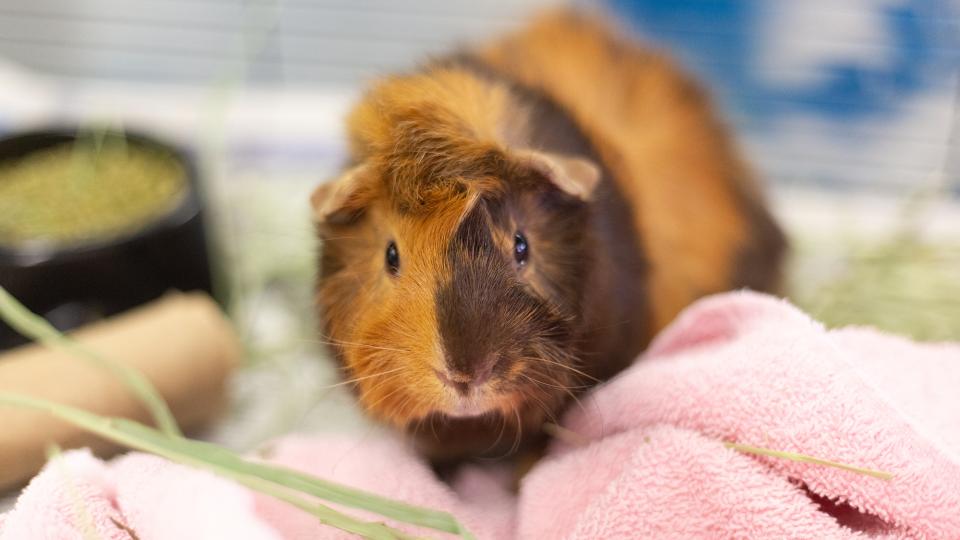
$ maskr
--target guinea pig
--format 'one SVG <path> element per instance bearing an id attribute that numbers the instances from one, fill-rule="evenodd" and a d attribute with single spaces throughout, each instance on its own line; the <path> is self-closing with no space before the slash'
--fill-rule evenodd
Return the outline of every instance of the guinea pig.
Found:
<path id="1" fill-rule="evenodd" d="M 768 292 L 777 290 L 786 240 L 765 206 L 763 195 L 701 88 L 668 59 L 619 35 L 604 22 L 568 11 L 541 15 L 515 34 L 474 50 L 431 62 L 415 72 L 384 77 L 372 85 L 347 118 L 350 162 L 341 176 L 319 186 L 310 198 L 321 247 L 316 297 L 325 341 L 353 384 L 362 408 L 372 417 L 407 433 L 426 456 L 436 461 L 504 456 L 541 443 L 545 423 L 552 422 L 587 388 L 624 370 L 679 311 L 702 295 L 746 287 Z"/>

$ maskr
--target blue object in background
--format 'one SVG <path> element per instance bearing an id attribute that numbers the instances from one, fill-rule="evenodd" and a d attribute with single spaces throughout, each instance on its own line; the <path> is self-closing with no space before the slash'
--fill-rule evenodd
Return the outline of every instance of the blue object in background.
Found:
<path id="1" fill-rule="evenodd" d="M 927 84 L 949 83 L 960 60 L 960 22 L 947 2 L 940 0 L 910 0 L 891 7 L 894 2 L 846 2 L 854 5 L 847 9 L 874 10 L 879 13 L 864 15 L 878 19 L 889 28 L 887 42 L 862 44 L 876 49 L 876 54 L 890 54 L 892 62 L 880 68 L 829 60 L 820 66 L 825 75 L 823 83 L 812 87 L 790 88 L 771 86 L 752 68 L 753 51 L 764 46 L 761 29 L 766 15 L 778 10 L 796 9 L 783 2 L 756 0 L 687 0 L 666 2 L 655 0 L 611 0 L 614 10 L 625 17 L 641 34 L 678 52 L 689 66 L 733 93 L 735 105 L 754 114 L 773 114 L 786 109 L 806 110 L 818 114 L 853 117 L 879 113 L 894 107 L 893 98 L 917 90 Z M 836 8 L 822 9 L 824 19 L 833 16 Z M 803 37 L 804 28 L 796 28 L 797 36 L 779 36 L 786 39 Z M 834 6 L 841 7 L 845 2 L 834 2 Z"/>
<path id="2" fill-rule="evenodd" d="M 763 145 L 769 173 L 779 178 L 817 182 L 835 187 L 868 182 L 877 185 L 912 183 L 950 160 L 951 121 L 960 63 L 960 4 L 946 0 L 815 0 L 793 1 L 747 0 L 607 0 L 610 8 L 643 38 L 665 48 L 708 83 L 738 128 L 749 137 L 785 141 L 779 146 Z M 830 145 L 851 144 L 848 155 L 817 146 L 813 125 L 819 126 Z M 852 154 L 858 170 L 836 162 Z M 875 151 L 876 159 L 852 146 L 859 143 Z M 822 160 L 819 167 L 798 163 L 803 159 Z M 928 130 L 921 125 L 921 114 L 929 115 Z"/>

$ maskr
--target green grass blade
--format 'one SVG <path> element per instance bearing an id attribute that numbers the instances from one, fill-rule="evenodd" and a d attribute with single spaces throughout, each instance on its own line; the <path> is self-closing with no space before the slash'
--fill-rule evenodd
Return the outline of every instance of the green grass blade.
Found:
<path id="1" fill-rule="evenodd" d="M 12 328 L 26 337 L 52 348 L 57 348 L 68 352 L 116 375 L 142 402 L 160 430 L 170 435 L 182 435 L 171 411 L 155 386 L 139 371 L 126 365 L 106 359 L 100 354 L 85 347 L 61 333 L 44 319 L 30 311 L 18 301 L 4 288 L 0 285 L 0 317 Z"/>
<path id="2" fill-rule="evenodd" d="M 737 443 L 731 442 L 726 442 L 723 444 L 727 447 L 741 452 L 772 457 L 813 464 L 837 468 L 885 480 L 891 480 L 894 476 L 892 473 L 859 467 L 802 454 L 791 452 L 774 450 Z"/>
<path id="3" fill-rule="evenodd" d="M 259 478 L 246 476 L 241 474 L 234 476 L 220 472 L 225 476 L 230 477 L 239 483 L 251 489 L 271 496 L 313 515 L 323 524 L 356 534 L 364 538 L 390 540 L 412 540 L 416 538 L 381 523 L 365 522 L 358 520 L 324 505 L 311 502 L 289 491 L 285 490 Z"/>
<path id="4" fill-rule="evenodd" d="M 461 535 L 466 532 L 450 513 L 415 506 L 385 498 L 375 494 L 316 478 L 291 469 L 248 461 L 225 449 L 209 443 L 180 438 L 171 441 L 155 430 L 141 424 L 123 419 L 116 419 L 115 424 L 118 429 L 156 445 L 168 444 L 180 452 L 200 457 L 206 461 L 218 463 L 244 473 L 332 502 L 373 512 L 403 522 Z"/>
<path id="5" fill-rule="evenodd" d="M 130 420 L 104 417 L 75 408 L 16 394 L 0 393 L 0 402 L 43 410 L 57 417 L 124 446 L 152 453 L 179 463 L 205 469 L 231 479 L 308 511 L 323 522 L 351 532 L 361 531 L 372 534 L 371 538 L 406 538 L 403 533 L 380 524 L 372 524 L 354 519 L 325 506 L 303 500 L 291 492 L 305 493 L 328 501 L 370 511 L 402 522 L 457 534 L 466 539 L 473 539 L 472 535 L 448 513 L 417 507 L 316 478 L 288 469 L 248 461 L 226 449 L 207 443 L 166 435 L 154 429 Z"/>

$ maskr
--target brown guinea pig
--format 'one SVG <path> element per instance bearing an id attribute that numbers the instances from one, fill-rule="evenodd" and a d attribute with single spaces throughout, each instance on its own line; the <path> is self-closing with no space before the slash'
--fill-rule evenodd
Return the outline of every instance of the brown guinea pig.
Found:
<path id="1" fill-rule="evenodd" d="M 625 368 L 681 309 L 702 295 L 743 287 L 769 291 L 776 288 L 785 242 L 766 209 L 758 188 L 701 89 L 666 58 L 616 35 L 603 22 L 562 11 L 541 16 L 519 33 L 472 52 L 431 63 L 419 72 L 380 79 L 356 106 L 348 120 L 351 164 L 341 177 L 320 186 L 310 198 L 322 245 L 317 294 L 324 336 L 355 386 L 361 406 L 373 417 L 409 433 L 427 456 L 437 461 L 507 454 L 538 443 L 545 422 L 553 422 L 577 393 Z"/>

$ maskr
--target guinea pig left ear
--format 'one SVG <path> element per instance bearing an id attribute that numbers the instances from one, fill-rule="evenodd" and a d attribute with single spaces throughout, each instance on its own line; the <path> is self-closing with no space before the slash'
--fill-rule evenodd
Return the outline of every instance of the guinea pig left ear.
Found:
<path id="1" fill-rule="evenodd" d="M 340 177 L 326 182 L 317 187 L 310 196 L 313 220 L 317 224 L 343 225 L 348 223 L 359 215 L 364 206 L 363 195 L 366 174 L 368 169 L 366 165 L 361 164 L 353 167 L 344 172 Z"/>
<path id="2" fill-rule="evenodd" d="M 580 157 L 537 151 L 522 151 L 519 156 L 521 160 L 525 161 L 532 169 L 545 178 L 558 188 L 570 195 L 585 201 L 590 200 L 601 177 L 600 169 L 593 161 Z"/>

